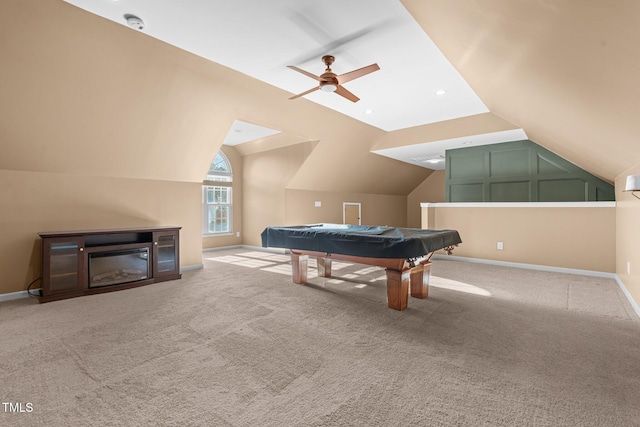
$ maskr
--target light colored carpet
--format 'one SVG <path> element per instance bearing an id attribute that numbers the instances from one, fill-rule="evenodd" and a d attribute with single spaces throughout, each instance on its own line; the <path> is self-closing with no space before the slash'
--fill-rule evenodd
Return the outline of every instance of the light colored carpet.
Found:
<path id="1" fill-rule="evenodd" d="M 306 286 L 292 284 L 287 256 L 239 249 L 204 253 L 205 269 L 185 273 L 182 280 L 41 305 L 31 298 L 0 303 L 0 401 L 32 403 L 31 413 L 5 413 L 0 405 L 0 426 L 545 426 L 640 426 L 640 324 L 613 280 L 442 260 L 435 261 L 429 300 L 412 299 L 404 312 L 387 309 L 383 270 L 355 264 L 334 263 L 335 279 L 312 277 Z"/>

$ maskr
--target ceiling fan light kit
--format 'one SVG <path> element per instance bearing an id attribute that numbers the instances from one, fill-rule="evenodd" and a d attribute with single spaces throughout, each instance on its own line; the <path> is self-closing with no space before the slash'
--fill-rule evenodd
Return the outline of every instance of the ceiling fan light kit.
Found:
<path id="1" fill-rule="evenodd" d="M 353 102 L 359 101 L 359 98 L 342 86 L 342 84 L 378 70 L 381 68 L 375 63 L 370 65 L 341 75 L 337 75 L 331 70 L 331 66 L 335 60 L 334 56 L 328 55 L 322 56 L 322 61 L 326 66 L 325 72 L 320 77 L 292 65 L 288 67 L 305 75 L 319 82 L 318 86 L 289 98 L 290 99 L 296 99 L 319 89 L 324 92 L 334 92 Z"/>
<path id="2" fill-rule="evenodd" d="M 337 85 L 333 83 L 329 82 L 325 83 L 321 83 L 320 85 L 320 89 L 325 92 L 335 92 L 337 88 Z"/>

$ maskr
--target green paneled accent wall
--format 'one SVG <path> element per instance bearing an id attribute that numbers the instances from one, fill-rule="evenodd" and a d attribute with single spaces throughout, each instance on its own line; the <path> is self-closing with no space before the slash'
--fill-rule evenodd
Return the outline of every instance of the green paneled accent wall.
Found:
<path id="1" fill-rule="evenodd" d="M 455 149 L 446 151 L 446 202 L 559 202 L 582 201 L 615 201 L 615 193 L 613 185 L 589 173 L 529 140 Z"/>

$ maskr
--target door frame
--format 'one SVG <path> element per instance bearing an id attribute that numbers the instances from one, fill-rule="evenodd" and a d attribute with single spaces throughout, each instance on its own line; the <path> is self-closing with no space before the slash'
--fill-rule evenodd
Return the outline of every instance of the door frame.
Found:
<path id="1" fill-rule="evenodd" d="M 343 202 L 343 224 L 346 224 L 346 210 L 347 206 L 358 206 L 358 224 L 356 225 L 361 225 L 361 203 L 359 202 Z"/>

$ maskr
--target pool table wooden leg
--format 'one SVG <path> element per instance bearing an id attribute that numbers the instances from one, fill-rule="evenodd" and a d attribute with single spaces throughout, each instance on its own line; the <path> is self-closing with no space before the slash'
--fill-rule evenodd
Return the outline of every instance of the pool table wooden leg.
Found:
<path id="1" fill-rule="evenodd" d="M 321 277 L 331 277 L 331 270 L 332 262 L 331 258 L 325 257 L 317 257 L 317 262 L 318 276 Z"/>
<path id="2" fill-rule="evenodd" d="M 431 276 L 430 266 L 431 268 L 431 262 L 426 262 L 415 267 L 411 269 L 410 278 L 410 288 L 411 296 L 417 298 L 424 299 L 428 297 L 430 274 Z"/>
<path id="3" fill-rule="evenodd" d="M 309 256 L 305 255 L 299 254 L 292 252 L 291 254 L 291 258 L 292 274 L 293 282 L 297 284 L 303 284 L 307 283 L 308 262 Z"/>
<path id="4" fill-rule="evenodd" d="M 387 287 L 388 303 L 388 307 L 394 309 L 402 311 L 407 307 L 408 301 L 408 291 L 410 276 L 410 270 L 406 270 L 402 271 L 390 269 L 386 269 Z"/>

